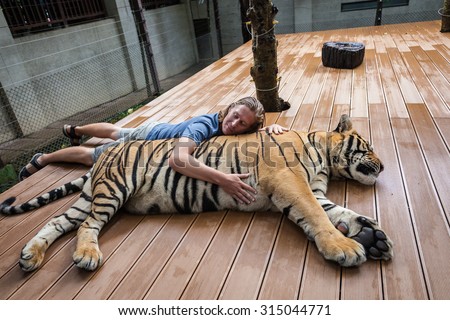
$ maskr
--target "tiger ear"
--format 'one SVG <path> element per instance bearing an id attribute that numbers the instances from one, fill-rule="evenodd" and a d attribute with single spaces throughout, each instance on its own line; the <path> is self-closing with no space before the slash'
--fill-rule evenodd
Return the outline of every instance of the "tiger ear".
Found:
<path id="1" fill-rule="evenodd" d="M 343 133 L 352 129 L 352 123 L 348 115 L 347 114 L 343 114 L 340 119 L 339 123 L 337 127 L 334 131 L 334 132 Z"/>

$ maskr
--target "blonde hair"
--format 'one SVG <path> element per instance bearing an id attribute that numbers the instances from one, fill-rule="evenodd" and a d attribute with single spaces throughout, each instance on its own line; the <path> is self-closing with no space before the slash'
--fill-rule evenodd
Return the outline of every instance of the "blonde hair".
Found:
<path id="1" fill-rule="evenodd" d="M 226 117 L 230 110 L 239 105 L 243 105 L 255 113 L 256 121 L 247 132 L 254 132 L 263 127 L 265 120 L 265 111 L 262 104 L 256 98 L 252 97 L 244 97 L 237 101 L 232 103 L 227 107 L 219 112 L 219 123 L 223 122 L 224 118 Z"/>

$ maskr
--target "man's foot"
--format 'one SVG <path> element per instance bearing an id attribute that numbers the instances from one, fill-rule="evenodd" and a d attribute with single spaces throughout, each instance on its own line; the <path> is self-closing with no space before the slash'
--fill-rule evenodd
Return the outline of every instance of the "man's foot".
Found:
<path id="1" fill-rule="evenodd" d="M 81 144 L 82 136 L 77 135 L 75 132 L 75 130 L 76 126 L 70 125 L 64 125 L 63 128 L 63 134 L 70 139 L 70 142 L 71 146 L 78 146 Z"/>
<path id="2" fill-rule="evenodd" d="M 40 153 L 36 153 L 32 158 L 28 164 L 20 170 L 19 175 L 19 180 L 22 181 L 38 171 L 44 167 L 38 162 L 38 159 L 44 154 Z"/>

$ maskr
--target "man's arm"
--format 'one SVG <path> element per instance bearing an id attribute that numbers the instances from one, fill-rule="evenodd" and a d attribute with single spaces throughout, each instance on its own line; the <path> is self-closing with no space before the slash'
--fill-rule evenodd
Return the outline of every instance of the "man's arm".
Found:
<path id="1" fill-rule="evenodd" d="M 241 203 L 245 203 L 249 204 L 251 201 L 255 201 L 254 194 L 256 194 L 256 190 L 241 180 L 247 178 L 248 178 L 250 174 L 227 174 L 207 166 L 196 159 L 192 155 L 196 147 L 196 144 L 193 140 L 186 137 L 181 137 L 175 146 L 172 154 L 169 159 L 169 164 L 171 168 L 180 173 L 189 177 L 213 183 L 219 186 L 236 200 Z"/>

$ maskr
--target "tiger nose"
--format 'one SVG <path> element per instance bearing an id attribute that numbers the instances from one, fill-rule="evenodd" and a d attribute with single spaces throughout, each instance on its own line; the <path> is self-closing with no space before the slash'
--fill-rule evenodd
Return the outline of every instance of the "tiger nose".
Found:
<path id="1" fill-rule="evenodd" d="M 384 167 L 383 163 L 380 162 L 380 172 L 379 170 L 380 174 L 383 170 L 384 172 Z"/>

